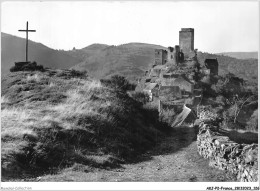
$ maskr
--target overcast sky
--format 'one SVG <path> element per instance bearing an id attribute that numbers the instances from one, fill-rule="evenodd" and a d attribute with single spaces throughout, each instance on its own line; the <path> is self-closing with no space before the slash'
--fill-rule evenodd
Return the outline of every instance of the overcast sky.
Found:
<path id="1" fill-rule="evenodd" d="M 21 37 L 25 37 L 25 32 L 18 32 L 18 29 L 25 29 L 26 25 L 26 21 L 29 21 L 29 29 L 35 29 L 37 33 L 30 33 L 28 38 L 34 41 L 42 43 L 49 47 L 56 49 L 63 49 L 82 48 L 94 43 L 101 43 L 111 45 L 118 45 L 133 42 L 139 42 L 156 44 L 168 47 L 179 44 L 179 30 L 182 28 L 195 28 L 195 47 L 202 51 L 210 52 L 214 53 L 219 52 L 242 51 L 257 51 L 259 43 L 259 5 L 258 1 L 232 1 L 228 2 L 222 1 L 215 2 L 201 1 L 196 2 L 186 1 L 173 2 L 169 1 L 145 1 L 141 2 L 131 1 L 126 2 L 112 1 L 102 1 L 98 2 L 90 1 L 67 1 L 47 2 L 42 2 L 6 2 L 2 3 L 1 12 L 1 31 Z"/>

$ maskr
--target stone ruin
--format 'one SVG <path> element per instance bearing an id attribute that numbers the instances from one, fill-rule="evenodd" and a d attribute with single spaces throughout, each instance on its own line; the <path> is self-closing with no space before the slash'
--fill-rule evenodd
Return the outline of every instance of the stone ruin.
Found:
<path id="1" fill-rule="evenodd" d="M 218 63 L 216 59 L 206 59 L 202 65 L 198 62 L 197 55 L 197 51 L 194 47 L 194 29 L 190 28 L 182 28 L 179 32 L 179 45 L 165 49 L 155 49 L 154 56 L 155 54 L 155 60 L 150 69 L 146 71 L 144 77 L 139 82 L 137 88 L 142 90 L 149 94 L 150 101 L 161 101 L 160 105 L 167 104 L 179 106 L 180 104 L 194 109 L 200 102 L 202 98 L 202 90 L 201 83 L 210 83 L 211 77 L 218 74 Z M 163 115 L 163 110 L 160 110 L 160 114 Z"/>
<path id="2" fill-rule="evenodd" d="M 227 137 L 219 133 L 220 124 L 216 114 L 208 111 L 199 111 L 202 98 L 202 83 L 211 83 L 212 76 L 218 75 L 218 63 L 217 59 L 205 59 L 204 63 L 200 64 L 197 59 L 197 52 L 194 48 L 194 29 L 189 28 L 180 30 L 179 45 L 165 49 L 155 50 L 155 62 L 150 70 L 146 71 L 143 79 L 139 82 L 138 86 L 143 88 L 149 95 L 151 101 L 158 101 L 158 105 L 159 119 L 173 127 L 181 125 L 185 120 L 198 118 L 193 125 L 199 125 L 199 132 L 197 136 L 197 147 L 200 155 L 210 160 L 210 166 L 227 171 L 234 175 L 238 181 L 247 182 L 253 182 L 258 181 L 258 144 L 239 144 L 232 141 Z M 196 110 L 197 116 L 192 116 L 192 110 Z"/>

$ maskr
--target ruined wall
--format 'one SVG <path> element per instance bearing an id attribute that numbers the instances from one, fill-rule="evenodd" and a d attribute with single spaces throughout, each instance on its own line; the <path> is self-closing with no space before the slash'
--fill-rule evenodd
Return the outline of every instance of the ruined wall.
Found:
<path id="1" fill-rule="evenodd" d="M 243 182 L 258 182 L 258 144 L 239 144 L 232 141 L 226 136 L 224 136 L 217 132 L 218 126 L 214 125 L 214 118 L 211 122 L 209 121 L 213 119 L 209 119 L 200 117 L 199 130 L 197 137 L 197 146 L 199 154 L 205 158 L 208 158 L 210 161 L 209 165 L 219 169 L 228 171 L 237 177 L 237 180 Z"/>
<path id="2" fill-rule="evenodd" d="M 162 65 L 166 63 L 167 59 L 167 51 L 162 49 L 155 49 L 155 65 Z"/>
<path id="3" fill-rule="evenodd" d="M 169 63 L 174 64 L 174 48 L 172 47 L 168 47 L 167 60 Z"/>
<path id="4" fill-rule="evenodd" d="M 192 28 L 182 28 L 180 32 L 179 30 L 179 45 L 181 50 L 182 48 L 182 50 L 184 54 L 184 55 L 194 50 L 194 29 Z"/>
<path id="5" fill-rule="evenodd" d="M 205 62 L 204 62 L 207 69 L 210 69 L 210 74 L 217 75 L 218 75 L 218 63 L 217 59 L 205 59 Z"/>
<path id="6" fill-rule="evenodd" d="M 179 63 L 179 57 L 180 47 L 177 45 L 175 45 L 174 53 L 175 57 L 175 61 L 178 66 Z"/>

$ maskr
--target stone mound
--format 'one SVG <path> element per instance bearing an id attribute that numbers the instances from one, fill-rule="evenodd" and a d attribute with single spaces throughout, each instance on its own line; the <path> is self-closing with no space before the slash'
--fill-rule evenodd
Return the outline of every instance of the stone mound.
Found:
<path id="1" fill-rule="evenodd" d="M 15 66 L 14 66 L 10 68 L 10 72 L 25 71 L 44 71 L 44 67 L 41 65 L 37 65 L 37 63 L 35 62 L 15 62 Z"/>

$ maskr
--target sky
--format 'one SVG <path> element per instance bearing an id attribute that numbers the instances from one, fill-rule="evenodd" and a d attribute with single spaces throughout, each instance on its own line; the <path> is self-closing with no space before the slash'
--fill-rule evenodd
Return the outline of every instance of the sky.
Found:
<path id="1" fill-rule="evenodd" d="M 259 47 L 259 5 L 258 1 L 174 1 L 71 1 L 36 1 L 32 2 L 20 1 L 10 1 L 1 3 L 1 31 L 6 33 L 25 38 L 25 33 L 17 30 L 26 28 L 26 21 L 29 21 L 29 29 L 35 29 L 37 33 L 29 33 L 29 39 L 43 44 L 54 49 L 61 49 L 68 50 L 74 47 L 78 49 L 83 48 L 94 43 L 99 43 L 111 45 L 118 45 L 133 42 L 140 42 L 161 45 L 167 47 L 179 44 L 179 31 L 183 28 L 194 28 L 195 32 L 195 38 L 194 47 L 201 51 L 213 53 L 241 51 L 258 51 Z"/>

